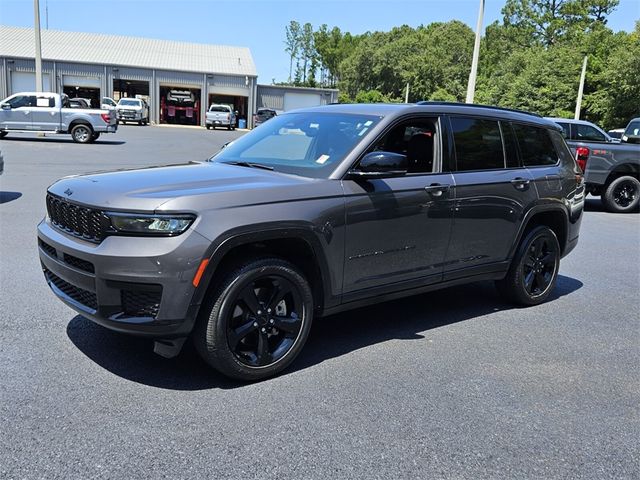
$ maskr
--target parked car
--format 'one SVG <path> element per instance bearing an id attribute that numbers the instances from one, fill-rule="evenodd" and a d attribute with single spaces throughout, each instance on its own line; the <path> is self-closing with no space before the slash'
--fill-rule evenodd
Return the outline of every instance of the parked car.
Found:
<path id="1" fill-rule="evenodd" d="M 140 125 L 147 125 L 149 121 L 149 108 L 147 104 L 144 100 L 136 98 L 121 98 L 115 108 L 118 121 L 124 124 L 127 122 L 136 122 Z"/>
<path id="2" fill-rule="evenodd" d="M 584 199 L 583 177 L 556 124 L 523 112 L 460 104 L 430 103 L 414 105 L 331 105 L 282 114 L 230 143 L 207 162 L 63 178 L 49 187 L 46 198 L 48 216 L 38 225 L 39 254 L 45 278 L 55 295 L 80 314 L 110 329 L 155 338 L 155 352 L 165 356 L 176 356 L 189 335 L 203 359 L 223 374 L 244 380 L 259 380 L 283 370 L 300 353 L 315 318 L 370 304 L 468 282 L 493 279 L 506 299 L 520 305 L 536 305 L 548 299 L 555 287 L 561 258 L 571 252 L 578 242 Z"/>
<path id="3" fill-rule="evenodd" d="M 87 109 L 91 108 L 90 105 L 85 99 L 81 98 L 70 98 L 68 104 L 70 109 L 71 108 L 80 108 Z"/>
<path id="4" fill-rule="evenodd" d="M 608 130 L 607 133 L 612 139 L 616 140 L 621 141 L 621 138 L 625 130 L 624 128 L 618 128 L 616 129 Z"/>
<path id="5" fill-rule="evenodd" d="M 12 95 L 0 102 L 0 139 L 12 131 L 21 132 L 29 132 L 38 131 L 61 134 L 71 134 L 73 141 L 79 143 L 90 143 L 94 141 L 103 133 L 115 133 L 117 129 L 116 115 L 114 111 L 95 109 L 71 108 L 69 97 L 49 92 L 23 92 Z"/>
<path id="6" fill-rule="evenodd" d="M 623 213 L 636 211 L 640 202 L 640 145 L 634 145 L 629 142 L 629 137 L 622 136 L 622 143 L 615 141 L 599 127 L 587 121 L 555 118 L 550 118 L 562 127 L 568 144 L 585 174 L 587 192 L 595 196 L 600 196 L 603 204 L 608 211 L 616 213 Z"/>
<path id="7" fill-rule="evenodd" d="M 640 118 L 636 118 L 631 120 L 625 129 L 621 139 L 624 142 L 636 144 L 640 143 Z"/>
<path id="8" fill-rule="evenodd" d="M 219 127 L 225 127 L 229 130 L 235 129 L 237 122 L 237 112 L 234 111 L 231 106 L 222 104 L 212 104 L 206 113 L 206 117 L 205 124 L 207 129 Z"/>
<path id="9" fill-rule="evenodd" d="M 270 119 L 278 115 L 275 110 L 264 108 L 260 108 L 262 109 L 258 109 L 256 114 L 254 114 L 254 126 L 256 127 Z"/>
<path id="10" fill-rule="evenodd" d="M 107 109 L 116 108 L 117 104 L 112 98 L 108 97 L 103 97 L 101 103 L 101 108 L 103 109 Z"/>

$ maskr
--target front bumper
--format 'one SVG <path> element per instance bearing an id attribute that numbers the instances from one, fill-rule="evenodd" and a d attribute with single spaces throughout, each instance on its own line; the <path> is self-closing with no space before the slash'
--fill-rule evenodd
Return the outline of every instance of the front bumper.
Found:
<path id="1" fill-rule="evenodd" d="M 192 329 L 199 306 L 192 303 L 194 288 L 191 281 L 210 242 L 192 229 L 177 237 L 129 237 L 109 236 L 98 245 L 75 238 L 56 229 L 46 218 L 38 226 L 39 255 L 45 278 L 55 295 L 83 316 L 116 331 L 155 338 L 177 338 L 187 336 Z"/>
<path id="2" fill-rule="evenodd" d="M 144 116 L 142 111 L 138 112 L 117 111 L 116 116 L 118 120 L 131 121 L 138 121 L 143 120 Z"/>

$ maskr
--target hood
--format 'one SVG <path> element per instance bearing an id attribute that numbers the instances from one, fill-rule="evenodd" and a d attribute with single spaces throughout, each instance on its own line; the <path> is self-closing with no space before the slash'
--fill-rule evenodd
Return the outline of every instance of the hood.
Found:
<path id="1" fill-rule="evenodd" d="M 118 110 L 141 110 L 142 108 L 142 106 L 136 105 L 138 106 L 121 105 L 117 105 L 115 108 Z"/>
<path id="2" fill-rule="evenodd" d="M 317 180 L 252 168 L 209 162 L 89 174 L 63 178 L 48 188 L 50 192 L 73 202 L 105 209 L 141 211 L 172 210 L 172 206 L 183 208 L 189 211 L 208 208 L 222 208 L 259 203 L 283 201 L 289 198 L 297 198 L 314 195 L 308 187 L 313 184 L 333 182 L 328 180 Z"/>

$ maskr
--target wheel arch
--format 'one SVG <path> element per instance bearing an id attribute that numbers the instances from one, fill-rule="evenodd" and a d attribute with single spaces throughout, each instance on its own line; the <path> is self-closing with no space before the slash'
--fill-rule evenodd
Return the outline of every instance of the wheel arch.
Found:
<path id="1" fill-rule="evenodd" d="M 71 133 L 72 129 L 77 125 L 81 125 L 79 124 L 85 125 L 89 127 L 92 133 L 95 133 L 93 126 L 90 121 L 86 120 L 87 119 L 77 118 L 79 119 L 74 119 L 69 125 L 68 129 L 68 133 Z"/>
<path id="2" fill-rule="evenodd" d="M 215 280 L 234 263 L 243 258 L 272 255 L 288 261 L 300 268 L 309 282 L 314 296 L 314 309 L 320 316 L 325 308 L 338 302 L 332 291 L 330 279 L 330 271 L 321 242 L 311 229 L 301 227 L 285 228 L 264 229 L 232 233 L 228 233 L 222 240 L 214 242 L 205 256 L 209 261 L 201 282 L 194 294 L 192 304 L 201 305 L 208 291 L 214 286 Z"/>
<path id="3" fill-rule="evenodd" d="M 609 174 L 605 182 L 605 188 L 613 181 L 617 178 L 624 176 L 631 176 L 639 180 L 640 180 L 640 165 L 632 163 L 624 163 L 616 166 Z"/>
<path id="4" fill-rule="evenodd" d="M 512 258 L 521 242 L 528 232 L 534 228 L 541 225 L 548 226 L 556 235 L 563 256 L 567 248 L 569 229 L 568 225 L 569 221 L 567 210 L 560 206 L 550 205 L 541 205 L 529 211 L 521 225 L 520 229 L 510 252 L 509 258 Z"/>

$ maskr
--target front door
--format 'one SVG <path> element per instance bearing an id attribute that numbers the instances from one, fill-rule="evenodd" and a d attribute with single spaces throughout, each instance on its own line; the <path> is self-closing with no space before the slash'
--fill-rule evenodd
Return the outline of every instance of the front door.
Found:
<path id="1" fill-rule="evenodd" d="M 8 99 L 2 104 L 0 112 L 0 123 L 3 128 L 11 130 L 30 130 L 32 126 L 32 111 L 35 105 L 36 101 L 35 95 L 16 95 Z"/>
<path id="2" fill-rule="evenodd" d="M 389 151 L 407 156 L 407 174 L 400 177 L 362 180 L 343 180 L 346 202 L 346 241 L 343 291 L 347 300 L 349 295 L 356 296 L 360 290 L 381 286 L 397 285 L 399 289 L 419 284 L 435 283 L 441 280 L 444 259 L 450 235 L 452 178 L 450 173 L 441 171 L 440 150 L 440 131 L 438 118 L 419 118 L 400 122 L 374 144 L 368 151 Z"/>

